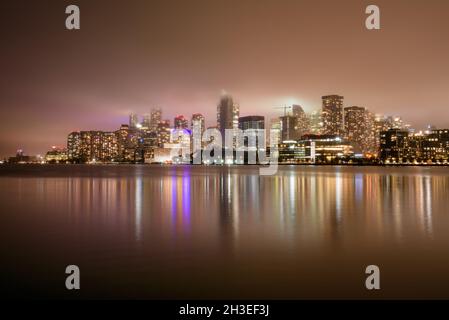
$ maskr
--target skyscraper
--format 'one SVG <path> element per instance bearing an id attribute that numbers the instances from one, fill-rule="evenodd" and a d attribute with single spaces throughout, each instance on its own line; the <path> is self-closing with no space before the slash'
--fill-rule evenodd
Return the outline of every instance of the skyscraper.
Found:
<path id="1" fill-rule="evenodd" d="M 239 120 L 239 129 L 243 130 L 252 129 L 258 130 L 261 129 L 265 129 L 265 118 L 262 116 L 246 116 L 244 117 L 240 117 Z"/>
<path id="2" fill-rule="evenodd" d="M 217 107 L 217 127 L 221 134 L 223 139 L 225 139 L 225 129 L 233 129 L 236 135 L 238 127 L 239 111 L 239 106 L 235 103 L 230 95 L 223 95 L 221 98 L 219 103 Z M 224 146 L 224 140 L 223 143 Z"/>
<path id="3" fill-rule="evenodd" d="M 203 146 L 202 140 L 202 136 L 205 130 L 205 119 L 203 115 L 199 113 L 197 113 L 192 115 L 191 121 L 192 137 L 192 148 L 202 148 Z"/>
<path id="4" fill-rule="evenodd" d="M 281 141 L 291 141 L 300 139 L 301 135 L 297 127 L 297 118 L 291 115 L 287 115 L 280 117 L 281 123 Z"/>
<path id="5" fill-rule="evenodd" d="M 67 146 L 68 160 L 72 162 L 77 162 L 80 160 L 81 150 L 81 141 L 80 132 L 73 132 L 69 134 L 67 142 Z"/>
<path id="6" fill-rule="evenodd" d="M 270 121 L 270 131 L 272 132 L 267 132 L 267 138 L 270 138 L 270 136 L 272 137 L 273 141 L 270 140 L 270 145 L 278 145 L 281 141 L 281 135 L 282 123 L 280 119 L 281 118 L 272 118 Z"/>
<path id="7" fill-rule="evenodd" d="M 245 131 L 246 135 L 243 142 L 246 147 L 252 143 L 260 145 L 263 143 L 263 148 L 265 148 L 265 136 L 263 136 L 265 127 L 265 118 L 262 116 L 247 116 L 239 118 L 239 129 Z M 256 138 L 258 134 L 262 134 L 263 140 L 257 142 L 258 138 Z M 253 142 L 248 143 L 248 137 L 254 137 Z M 252 145 L 253 147 L 256 145 Z"/>
<path id="8" fill-rule="evenodd" d="M 323 122 L 322 121 L 322 113 L 319 111 L 314 111 L 308 115 L 309 119 L 310 127 L 310 133 L 318 135 L 322 133 Z"/>
<path id="9" fill-rule="evenodd" d="M 300 105 L 292 105 L 292 113 L 294 118 L 295 116 L 296 120 L 296 126 L 297 135 L 300 137 L 308 133 L 310 133 L 310 123 L 309 119 L 303 109 Z"/>
<path id="10" fill-rule="evenodd" d="M 157 132 L 159 123 L 162 121 L 162 110 L 158 108 L 153 108 L 151 112 L 150 119 L 150 123 L 149 130 L 152 132 Z"/>
<path id="11" fill-rule="evenodd" d="M 129 124 L 130 128 L 135 129 L 133 128 L 137 128 L 138 121 L 138 117 L 137 114 L 131 113 L 129 117 Z"/>
<path id="12" fill-rule="evenodd" d="M 157 128 L 158 140 L 158 146 L 161 148 L 163 148 L 165 143 L 169 143 L 170 141 L 171 134 L 170 121 L 168 120 L 162 120 L 164 121 L 160 121 Z"/>
<path id="13" fill-rule="evenodd" d="M 191 126 L 192 130 L 197 125 L 200 130 L 202 134 L 205 130 L 205 119 L 203 115 L 199 113 L 196 113 L 192 115 L 191 122 Z"/>
<path id="14" fill-rule="evenodd" d="M 174 118 L 174 128 L 177 129 L 188 129 L 188 121 L 183 115 L 179 115 Z"/>
<path id="15" fill-rule="evenodd" d="M 323 130 L 323 134 L 336 135 L 342 137 L 344 134 L 344 124 L 343 101 L 344 97 L 337 95 L 322 96 L 322 112 Z"/>
<path id="16" fill-rule="evenodd" d="M 356 143 L 359 148 L 363 150 L 364 139 L 366 130 L 365 115 L 366 111 L 364 107 L 352 106 L 344 108 L 344 117 L 345 121 L 344 125 L 345 129 L 345 138 L 351 142 Z"/>
<path id="17" fill-rule="evenodd" d="M 142 125 L 145 129 L 149 129 L 150 128 L 151 120 L 151 116 L 150 114 L 146 114 L 143 116 L 143 120 Z"/>

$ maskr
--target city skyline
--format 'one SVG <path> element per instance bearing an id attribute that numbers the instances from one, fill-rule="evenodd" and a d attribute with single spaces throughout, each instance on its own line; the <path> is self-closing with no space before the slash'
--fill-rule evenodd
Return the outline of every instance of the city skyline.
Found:
<path id="1" fill-rule="evenodd" d="M 121 124 L 119 129 L 111 131 L 95 130 L 74 131 L 68 134 L 66 147 L 53 146 L 44 157 L 27 155 L 22 149 L 18 149 L 15 157 L 11 157 L 5 162 L 12 163 L 94 163 L 201 164 L 209 165 L 238 164 L 254 164 L 255 159 L 250 154 L 258 153 L 258 158 L 269 156 L 274 163 L 301 164 L 369 164 L 373 165 L 396 164 L 417 165 L 442 164 L 447 165 L 449 150 L 449 129 L 430 126 L 425 130 L 417 131 L 399 117 L 376 115 L 366 108 L 358 106 L 344 106 L 344 95 L 323 95 L 321 112 L 306 113 L 300 105 L 294 105 L 276 108 L 284 111 L 280 117 L 268 119 L 270 125 L 265 132 L 267 119 L 261 115 L 240 116 L 240 106 L 229 93 L 222 93 L 217 105 L 216 122 L 213 126 L 206 127 L 204 115 L 194 112 L 190 118 L 178 114 L 172 121 L 165 118 L 162 108 L 153 108 L 150 113 L 140 116 L 135 113 L 130 113 L 128 124 Z M 230 143 L 233 155 L 229 158 L 225 150 L 229 148 Z M 213 156 L 210 152 L 213 147 Z"/>
<path id="2" fill-rule="evenodd" d="M 20 147 L 30 154 L 40 153 L 54 145 L 64 145 L 67 131 L 99 129 L 107 131 L 115 130 L 118 123 L 125 123 L 129 113 L 145 114 L 153 107 L 162 107 L 170 120 L 190 108 L 204 115 L 208 126 L 215 120 L 217 95 L 224 89 L 232 93 L 241 108 L 240 116 L 263 115 L 268 119 L 279 113 L 273 107 L 297 104 L 309 112 L 320 108 L 322 94 L 341 94 L 345 96 L 345 106 L 363 106 L 376 113 L 403 116 L 414 128 L 425 128 L 429 123 L 441 128 L 449 127 L 449 98 L 446 92 L 449 81 L 449 46 L 446 40 L 449 26 L 445 13 L 449 11 L 449 2 L 416 3 L 376 1 L 382 12 L 382 29 L 373 33 L 364 29 L 365 5 L 356 0 L 337 4 L 327 1 L 310 2 L 286 1 L 281 5 L 275 1 L 213 2 L 199 1 L 174 3 L 135 1 L 124 9 L 118 1 L 98 1 L 94 3 L 80 0 L 82 30 L 70 33 L 63 27 L 65 4 L 17 2 L 1 6 L 2 22 L 6 26 L 0 31 L 5 44 L 1 64 L 3 72 L 0 100 L 0 157 L 11 155 Z"/>
<path id="3" fill-rule="evenodd" d="M 193 110 L 188 114 L 177 114 L 171 118 L 166 115 L 164 108 L 154 107 L 142 114 L 132 112 L 127 115 L 125 119 L 110 130 L 102 128 L 91 128 L 84 130 L 74 130 L 70 133 L 83 132 L 100 132 L 111 133 L 121 131 L 124 125 L 130 128 L 138 129 L 146 126 L 151 131 L 158 132 L 158 126 L 163 126 L 166 137 L 162 138 L 166 144 L 170 142 L 170 129 L 187 129 L 192 128 L 194 118 L 198 116 L 202 117 L 202 130 L 209 128 L 218 128 L 224 139 L 224 128 L 220 129 L 220 107 L 224 101 L 225 107 L 228 103 L 231 109 L 236 108 L 236 115 L 229 114 L 228 129 L 237 129 L 241 120 L 247 118 L 258 117 L 263 118 L 264 127 L 268 130 L 275 128 L 273 121 L 279 121 L 280 125 L 279 140 L 299 140 L 304 135 L 315 133 L 316 128 L 311 122 L 314 115 L 318 114 L 321 122 L 317 133 L 323 135 L 327 134 L 346 137 L 348 133 L 348 112 L 356 109 L 363 110 L 368 115 L 376 116 L 385 121 L 400 122 L 398 129 L 406 129 L 412 132 L 420 132 L 431 129 L 429 124 L 426 128 L 416 128 L 411 125 L 400 115 L 383 114 L 377 113 L 366 107 L 345 104 L 345 96 L 335 94 L 321 96 L 322 107 L 308 112 L 303 110 L 302 106 L 297 104 L 285 105 L 281 107 L 274 107 L 273 109 L 283 109 L 271 117 L 267 117 L 261 113 L 251 114 L 243 111 L 238 102 L 231 94 L 223 91 L 216 105 L 217 113 L 213 119 L 206 118 L 203 113 Z M 9 154 L 0 156 L 1 159 L 17 154 L 42 156 L 51 149 L 65 149 L 67 145 L 67 133 L 62 144 L 53 143 L 40 152 L 32 154 L 20 145 Z M 330 98 L 333 105 L 332 99 L 338 99 L 338 110 L 334 110 L 337 115 L 337 122 L 332 115 L 326 122 Z M 368 119 L 363 119 L 363 122 L 353 122 L 351 131 L 363 132 L 368 129 L 363 127 Z M 297 128 L 299 119 L 308 121 L 307 130 L 303 131 Z M 286 119 L 290 119 L 292 128 L 282 130 L 283 124 L 286 125 Z M 288 131 L 294 132 L 295 138 L 289 137 Z M 348 141 L 360 143 L 357 139 L 348 138 Z M 244 115 L 239 114 L 241 109 Z"/>

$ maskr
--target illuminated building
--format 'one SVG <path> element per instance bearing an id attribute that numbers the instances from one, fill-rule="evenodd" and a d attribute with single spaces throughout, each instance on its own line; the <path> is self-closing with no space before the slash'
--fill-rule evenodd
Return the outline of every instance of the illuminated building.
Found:
<path id="1" fill-rule="evenodd" d="M 296 140 L 300 138 L 300 134 L 296 129 L 297 119 L 294 117 L 290 115 L 280 116 L 281 124 L 281 141 L 294 140 Z"/>
<path id="2" fill-rule="evenodd" d="M 381 132 L 380 145 L 380 158 L 383 163 L 405 163 L 408 159 L 410 155 L 408 136 L 409 138 L 409 132 L 404 130 L 398 129 L 388 129 L 390 130 Z"/>
<path id="3" fill-rule="evenodd" d="M 281 139 L 282 123 L 280 119 L 281 118 L 274 118 L 270 120 L 270 132 L 267 132 L 268 137 L 266 138 L 270 138 L 270 135 L 272 135 L 273 141 L 270 140 L 270 145 L 274 145 L 276 146 L 280 144 Z"/>
<path id="4" fill-rule="evenodd" d="M 239 118 L 239 129 L 243 131 L 244 136 L 243 141 L 243 145 L 236 145 L 239 147 L 250 147 L 247 151 L 257 151 L 260 146 L 264 151 L 266 147 L 265 134 L 265 118 L 262 116 L 246 116 Z M 239 159 L 235 159 L 237 163 L 244 163 L 244 158 Z M 261 135 L 263 140 L 261 142 L 257 136 Z M 249 139 L 252 141 L 249 143 Z"/>
<path id="5" fill-rule="evenodd" d="M 116 135 L 112 132 L 103 132 L 101 137 L 100 160 L 100 161 L 107 162 L 112 162 L 117 161 L 118 153 L 118 148 Z"/>
<path id="6" fill-rule="evenodd" d="M 312 134 L 316 134 L 318 135 L 322 133 L 323 122 L 322 121 L 322 113 L 319 111 L 314 111 L 308 115 L 309 119 L 310 127 L 310 133 Z"/>
<path id="7" fill-rule="evenodd" d="M 112 162 L 118 160 L 118 146 L 116 134 L 112 132 L 94 131 L 82 131 L 78 133 L 71 133 L 68 138 L 68 160 L 72 162 L 88 163 L 89 162 Z"/>
<path id="8" fill-rule="evenodd" d="M 203 115 L 199 113 L 197 113 L 192 115 L 191 121 L 192 137 L 192 151 L 194 147 L 200 148 L 204 148 L 203 147 L 202 137 L 205 130 L 205 119 Z"/>
<path id="9" fill-rule="evenodd" d="M 39 163 L 39 158 L 35 156 L 31 156 L 25 155 L 25 154 L 22 149 L 18 149 L 15 157 L 11 157 L 8 159 L 8 163 L 15 164 L 22 164 Z"/>
<path id="10" fill-rule="evenodd" d="M 223 95 L 217 107 L 217 127 L 220 132 L 222 136 L 224 146 L 225 132 L 226 129 L 234 129 L 234 136 L 236 135 L 238 127 L 239 111 L 239 107 L 235 102 L 234 104 L 233 98 L 229 95 Z M 235 146 L 235 143 L 232 144 Z"/>
<path id="11" fill-rule="evenodd" d="M 170 121 L 168 120 L 161 120 L 158 125 L 157 128 L 158 141 L 158 145 L 161 149 L 165 143 L 169 143 L 170 141 L 171 130 L 170 125 Z"/>
<path id="12" fill-rule="evenodd" d="M 158 128 L 159 125 L 162 120 L 162 110 L 158 108 L 153 108 L 155 109 L 152 109 L 150 117 L 150 123 L 149 130 L 152 132 L 157 132 Z"/>
<path id="13" fill-rule="evenodd" d="M 344 132 L 344 122 L 343 105 L 343 101 L 344 97 L 337 95 L 322 96 L 322 118 L 323 126 L 322 133 L 328 135 L 335 135 L 343 138 Z"/>
<path id="14" fill-rule="evenodd" d="M 48 163 L 66 163 L 68 160 L 68 154 L 66 149 L 62 149 L 54 147 L 53 146 L 52 150 L 48 151 L 45 156 L 45 162 Z"/>
<path id="15" fill-rule="evenodd" d="M 180 150 L 179 151 L 179 156 L 182 156 L 182 162 L 185 163 L 190 163 L 190 155 L 192 151 L 191 140 L 191 131 L 187 129 L 175 129 L 171 130 L 170 140 L 170 144 L 173 145 L 178 146 Z M 167 144 L 164 144 L 165 149 Z"/>
<path id="16" fill-rule="evenodd" d="M 146 113 L 143 117 L 142 125 L 143 129 L 148 130 L 150 129 L 151 125 L 151 115 L 147 114 Z"/>
<path id="17" fill-rule="evenodd" d="M 128 138 L 130 134 L 130 130 L 129 125 L 123 124 L 122 124 L 119 130 L 115 131 L 115 133 L 117 141 L 117 147 L 118 161 L 123 161 L 130 160 L 129 157 L 126 152 L 128 147 L 129 147 L 129 142 Z"/>
<path id="18" fill-rule="evenodd" d="M 376 114 L 375 117 L 374 122 L 374 126 L 375 146 L 379 156 L 379 154 L 381 137 L 381 132 L 391 129 L 391 125 L 390 127 L 387 117 L 383 115 Z"/>
<path id="19" fill-rule="evenodd" d="M 244 130 L 253 129 L 257 130 L 261 129 L 265 129 L 265 118 L 262 116 L 246 116 L 244 117 L 240 117 L 239 119 L 239 123 L 238 125 L 239 129 Z"/>
<path id="20" fill-rule="evenodd" d="M 202 134 L 205 130 L 205 119 L 203 115 L 199 113 L 196 113 L 192 115 L 191 122 L 191 128 L 193 129 L 194 126 L 198 126 Z"/>
<path id="21" fill-rule="evenodd" d="M 297 133 L 299 137 L 300 137 L 308 133 L 310 133 L 310 121 L 308 117 L 301 106 L 299 105 L 292 105 L 292 114 L 295 119 L 296 119 L 295 130 Z"/>
<path id="22" fill-rule="evenodd" d="M 345 138 L 351 142 L 354 142 L 363 154 L 372 153 L 376 153 L 375 139 L 374 122 L 374 115 L 366 110 L 364 107 L 353 106 L 344 108 L 344 116 Z"/>
<path id="23" fill-rule="evenodd" d="M 137 128 L 138 122 L 138 118 L 137 114 L 131 113 L 129 117 L 129 127 L 132 128 Z"/>
<path id="24" fill-rule="evenodd" d="M 289 108 L 291 109 L 291 113 L 284 112 L 284 116 L 280 116 L 281 126 L 281 141 L 290 140 L 296 140 L 300 139 L 302 135 L 310 132 L 310 123 L 309 119 L 300 105 L 293 105 Z M 283 108 L 286 112 L 287 107 Z"/>
<path id="25" fill-rule="evenodd" d="M 425 138 L 422 145 L 423 147 L 423 159 L 428 161 L 435 162 L 447 162 L 449 159 L 449 129 L 432 129 L 429 133 Z"/>
<path id="26" fill-rule="evenodd" d="M 353 147 L 351 143 L 334 135 L 313 135 L 306 135 L 300 140 L 291 140 L 283 141 L 279 146 L 279 161 L 282 163 L 319 163 L 328 164 L 349 162 L 354 155 Z"/>
<path id="27" fill-rule="evenodd" d="M 178 116 L 174 118 L 174 128 L 177 129 L 188 129 L 188 120 L 182 115 L 178 115 Z"/>
<path id="28" fill-rule="evenodd" d="M 79 132 L 73 132 L 68 135 L 67 144 L 67 150 L 68 160 L 71 162 L 77 162 L 80 160 L 81 154 L 81 137 Z"/>

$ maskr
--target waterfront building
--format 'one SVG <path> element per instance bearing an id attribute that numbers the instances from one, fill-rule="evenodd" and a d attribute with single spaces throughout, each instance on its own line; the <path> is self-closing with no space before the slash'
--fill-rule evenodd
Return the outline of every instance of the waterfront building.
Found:
<path id="1" fill-rule="evenodd" d="M 343 103 L 344 97 L 337 95 L 322 96 L 322 120 L 323 124 L 322 133 L 328 135 L 335 135 L 340 137 L 344 137 L 344 122 Z"/>

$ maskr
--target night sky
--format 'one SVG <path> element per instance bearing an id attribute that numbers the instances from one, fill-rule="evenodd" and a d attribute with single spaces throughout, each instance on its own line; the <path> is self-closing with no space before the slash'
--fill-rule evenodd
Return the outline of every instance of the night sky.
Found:
<path id="1" fill-rule="evenodd" d="M 430 123 L 440 127 L 449 127 L 449 0 L 344 1 L 256 0 L 185 0 L 173 1 L 113 0 L 31 1 L 13 0 L 0 3 L 1 58 L 0 63 L 0 157 L 14 154 L 16 149 L 21 148 L 28 154 L 44 153 L 53 145 L 65 146 L 67 133 L 76 130 L 116 130 L 121 123 L 127 123 L 130 111 L 141 114 L 148 113 L 155 106 L 164 109 L 164 117 L 172 120 L 177 113 L 189 117 L 196 112 L 204 113 L 208 126 L 215 123 L 216 106 L 223 89 L 232 94 L 241 107 L 241 115 L 257 114 L 271 117 L 282 112 L 272 107 L 299 102 L 307 111 L 320 108 L 322 94 L 340 94 L 345 96 L 345 106 L 354 105 L 365 106 L 374 112 L 401 116 L 419 130 Z M 65 6 L 76 3 L 81 8 L 81 31 L 65 30 Z M 377 4 L 381 10 L 381 31 L 365 30 L 365 9 L 368 4 Z"/>

